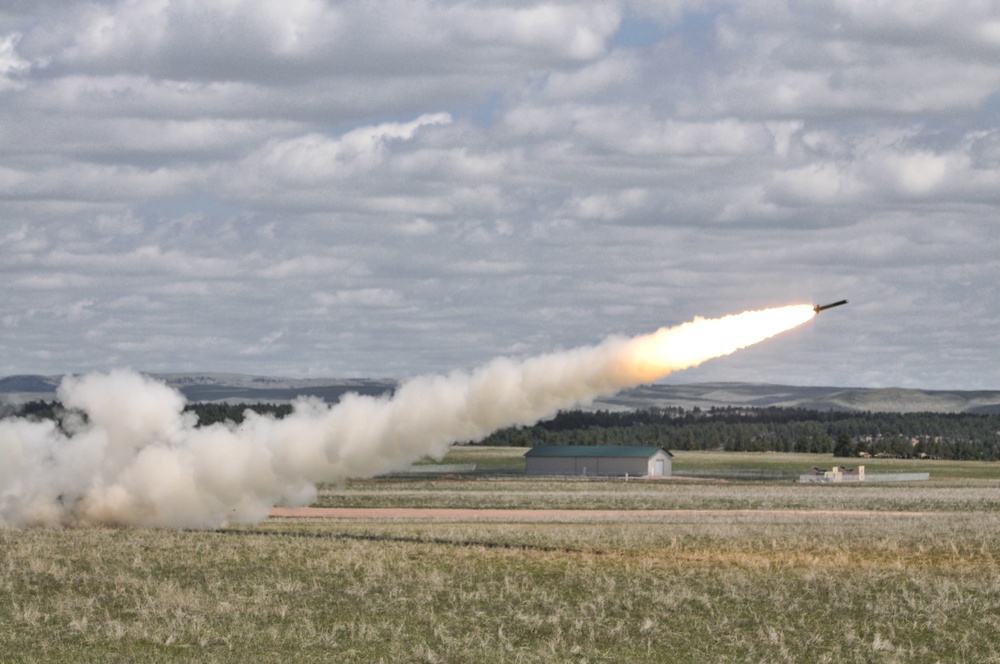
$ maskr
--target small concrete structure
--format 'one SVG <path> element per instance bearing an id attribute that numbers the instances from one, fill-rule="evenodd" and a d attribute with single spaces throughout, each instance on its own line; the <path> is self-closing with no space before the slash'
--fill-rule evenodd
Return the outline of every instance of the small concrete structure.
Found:
<path id="1" fill-rule="evenodd" d="M 855 468 L 848 468 L 841 466 L 837 466 L 829 470 L 813 467 L 808 475 L 804 475 L 800 476 L 800 482 L 830 482 L 834 483 L 847 482 L 858 482 L 865 481 L 865 467 L 862 465 Z"/>
<path id="2" fill-rule="evenodd" d="M 880 473 L 866 474 L 864 466 L 860 466 L 856 469 L 837 467 L 830 470 L 825 470 L 814 467 L 809 474 L 799 475 L 798 482 L 803 483 L 815 483 L 870 482 L 898 482 L 925 481 L 931 479 L 928 472 L 904 473 Z"/>
<path id="3" fill-rule="evenodd" d="M 531 475 L 621 476 L 652 477 L 672 475 L 672 454 L 663 448 L 654 446 L 631 446 L 598 445 L 594 446 L 536 446 L 525 454 L 526 474 Z"/>

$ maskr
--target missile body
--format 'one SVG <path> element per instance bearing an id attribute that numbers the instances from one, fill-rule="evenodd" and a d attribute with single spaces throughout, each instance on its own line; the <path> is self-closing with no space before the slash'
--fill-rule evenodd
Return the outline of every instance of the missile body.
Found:
<path id="1" fill-rule="evenodd" d="M 814 312 L 818 313 L 824 310 L 843 305 L 847 304 L 849 302 L 847 300 L 843 300 L 825 305 L 814 305 Z"/>

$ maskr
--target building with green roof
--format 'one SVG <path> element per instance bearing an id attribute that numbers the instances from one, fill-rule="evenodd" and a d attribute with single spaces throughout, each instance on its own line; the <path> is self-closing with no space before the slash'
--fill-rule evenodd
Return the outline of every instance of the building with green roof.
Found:
<path id="1" fill-rule="evenodd" d="M 672 454 L 664 448 L 653 446 L 634 446 L 597 445 L 593 446 L 536 446 L 525 453 L 526 475 L 622 476 L 650 477 L 669 476 L 672 472 Z"/>

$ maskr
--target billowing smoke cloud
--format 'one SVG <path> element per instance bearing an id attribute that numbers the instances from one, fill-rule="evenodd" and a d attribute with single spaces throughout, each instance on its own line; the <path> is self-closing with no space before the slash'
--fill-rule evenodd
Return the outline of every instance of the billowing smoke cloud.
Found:
<path id="1" fill-rule="evenodd" d="M 183 413 L 184 398 L 178 391 L 137 373 L 123 370 L 63 379 L 58 392 L 64 405 L 87 414 L 59 429 L 55 424 L 14 418 L 0 421 L 0 525 L 121 524 L 212 529 L 228 522 L 254 522 L 266 518 L 271 505 L 305 505 L 315 499 L 317 483 L 372 476 L 405 468 L 425 455 L 440 459 L 454 442 L 479 440 L 501 427 L 534 423 L 565 409 L 746 347 L 804 322 L 815 315 L 810 305 L 797 305 L 712 319 L 701 319 L 632 339 L 612 337 L 601 344 L 522 360 L 497 359 L 473 371 L 415 378 L 401 385 L 392 397 L 348 395 L 333 407 L 309 398 L 296 402 L 293 414 L 281 420 L 250 413 L 244 423 L 198 427 L 192 415 Z"/>

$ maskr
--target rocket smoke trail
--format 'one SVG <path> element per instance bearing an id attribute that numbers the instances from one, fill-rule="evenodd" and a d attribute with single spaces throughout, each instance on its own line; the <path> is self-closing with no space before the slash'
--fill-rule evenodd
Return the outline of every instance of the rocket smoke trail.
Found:
<path id="1" fill-rule="evenodd" d="M 183 413 L 184 398 L 177 390 L 127 369 L 63 379 L 58 394 L 65 407 L 87 414 L 63 425 L 12 418 L 0 421 L 0 526 L 115 524 L 186 528 L 216 528 L 228 522 L 256 522 L 266 518 L 271 505 L 307 505 L 316 497 L 316 484 L 372 476 L 405 468 L 426 455 L 441 459 L 453 442 L 480 440 L 500 427 L 530 424 L 572 407 L 754 344 L 803 323 L 816 315 L 812 305 L 796 305 L 711 319 L 701 319 L 634 338 L 610 337 L 600 344 L 521 360 L 499 358 L 473 371 L 415 378 L 402 384 L 391 397 L 370 397 L 350 394 L 331 407 L 315 399 L 297 400 L 292 414 L 280 420 L 250 412 L 243 423 L 197 427 L 193 415 Z"/>

